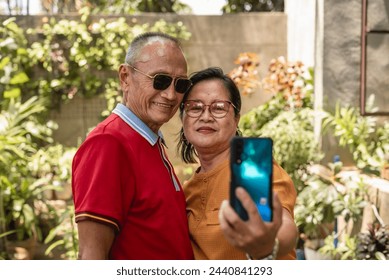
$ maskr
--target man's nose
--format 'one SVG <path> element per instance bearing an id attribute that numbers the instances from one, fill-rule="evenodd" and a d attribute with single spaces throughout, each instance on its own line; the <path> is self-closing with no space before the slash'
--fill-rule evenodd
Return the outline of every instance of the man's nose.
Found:
<path id="1" fill-rule="evenodd" d="M 168 88 L 164 90 L 161 92 L 161 96 L 169 100 L 173 100 L 177 99 L 177 94 L 178 94 L 175 89 L 174 81 L 173 81 Z"/>

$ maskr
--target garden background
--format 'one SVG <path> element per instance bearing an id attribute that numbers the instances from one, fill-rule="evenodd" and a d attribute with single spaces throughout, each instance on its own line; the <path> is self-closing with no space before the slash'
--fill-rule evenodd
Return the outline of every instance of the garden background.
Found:
<path id="1" fill-rule="evenodd" d="M 10 11 L 15 15 L 0 16 L 0 183 L 0 253 L 2 258 L 77 258 L 77 235 L 74 223 L 70 187 L 70 167 L 73 154 L 88 132 L 103 119 L 121 98 L 116 73 L 131 39 L 142 31 L 159 30 L 172 34 L 182 39 L 191 72 L 211 66 L 219 66 L 232 76 L 242 90 L 243 102 L 241 129 L 246 136 L 271 136 L 275 142 L 274 156 L 293 178 L 299 194 L 295 216 L 301 234 L 297 247 L 300 259 L 315 253 L 314 258 L 388 258 L 389 189 L 388 184 L 389 129 L 388 118 L 389 104 L 388 100 L 389 44 L 387 39 L 389 7 L 388 1 L 294 1 L 228 1 L 221 16 L 190 16 L 188 8 L 176 1 L 134 1 L 124 4 L 119 1 L 102 1 L 100 6 L 84 1 L 78 1 L 79 7 L 71 6 L 72 1 L 42 1 L 50 14 L 31 16 L 17 15 L 22 6 Z M 181 164 L 175 153 L 175 142 L 181 121 L 176 117 L 163 128 L 169 148 L 169 155 L 182 181 L 191 175 L 194 167 Z"/>

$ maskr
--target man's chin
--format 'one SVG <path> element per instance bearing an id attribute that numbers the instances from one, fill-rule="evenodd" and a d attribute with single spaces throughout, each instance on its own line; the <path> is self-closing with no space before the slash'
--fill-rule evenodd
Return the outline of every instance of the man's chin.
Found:
<path id="1" fill-rule="evenodd" d="M 161 125 L 162 125 L 168 122 L 174 115 L 171 115 L 171 112 L 164 114 L 160 113 L 157 115 L 155 115 L 155 119 L 154 117 L 155 122 L 160 124 Z"/>

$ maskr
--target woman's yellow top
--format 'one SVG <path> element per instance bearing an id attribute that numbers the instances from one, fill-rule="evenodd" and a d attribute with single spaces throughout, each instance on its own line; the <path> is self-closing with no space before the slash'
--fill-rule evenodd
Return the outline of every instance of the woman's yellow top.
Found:
<path id="1" fill-rule="evenodd" d="M 238 259 L 247 259 L 245 252 L 239 250 L 228 243 L 220 229 L 218 215 L 221 203 L 224 199 L 229 199 L 230 175 L 229 160 L 227 160 L 211 171 L 204 173 L 196 173 L 188 181 L 184 183 L 184 192 L 186 197 L 189 228 L 195 259 L 227 260 Z M 297 194 L 292 181 L 288 174 L 273 160 L 273 191 L 277 193 L 281 202 L 283 207 L 293 216 L 294 207 Z M 286 255 L 278 259 L 296 259 L 295 250 Z"/>

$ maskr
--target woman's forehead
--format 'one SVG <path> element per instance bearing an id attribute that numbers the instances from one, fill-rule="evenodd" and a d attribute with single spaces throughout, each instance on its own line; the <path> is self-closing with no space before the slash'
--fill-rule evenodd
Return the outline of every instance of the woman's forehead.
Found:
<path id="1" fill-rule="evenodd" d="M 204 80 L 199 82 L 195 84 L 189 94 L 190 95 L 194 95 L 215 96 L 228 96 L 229 94 L 223 83 L 220 79 L 212 79 L 208 80 Z"/>

